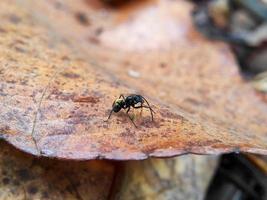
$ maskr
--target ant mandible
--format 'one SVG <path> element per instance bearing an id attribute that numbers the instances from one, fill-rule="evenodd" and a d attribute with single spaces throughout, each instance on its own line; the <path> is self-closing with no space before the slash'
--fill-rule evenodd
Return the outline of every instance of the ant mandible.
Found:
<path id="1" fill-rule="evenodd" d="M 113 112 L 117 113 L 118 112 L 122 109 L 127 109 L 127 111 L 126 112 L 129 118 L 134 125 L 136 127 L 137 127 L 133 120 L 128 113 L 130 111 L 131 107 L 135 109 L 141 108 L 148 108 L 150 111 L 151 117 L 153 122 L 153 113 L 155 113 L 151 107 L 150 106 L 148 102 L 142 95 L 132 94 L 129 95 L 125 97 L 125 96 L 121 94 L 118 99 L 115 100 L 112 105 L 112 111 L 111 109 L 108 119 L 106 120 L 107 122 L 110 118 Z M 136 106 L 139 102 L 141 105 Z M 147 106 L 143 104 L 146 103 L 147 105 Z"/>

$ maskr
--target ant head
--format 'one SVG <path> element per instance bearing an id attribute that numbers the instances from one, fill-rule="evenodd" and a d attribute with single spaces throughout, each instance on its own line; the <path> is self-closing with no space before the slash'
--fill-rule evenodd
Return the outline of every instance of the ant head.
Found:
<path id="1" fill-rule="evenodd" d="M 122 108 L 124 104 L 124 101 L 122 99 L 119 99 L 115 100 L 115 101 L 113 105 L 113 108 L 112 108 L 115 113 L 119 112 Z"/>

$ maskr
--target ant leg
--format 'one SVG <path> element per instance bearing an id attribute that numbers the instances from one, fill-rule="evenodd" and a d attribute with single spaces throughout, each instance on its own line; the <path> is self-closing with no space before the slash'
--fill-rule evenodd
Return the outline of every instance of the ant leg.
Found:
<path id="1" fill-rule="evenodd" d="M 137 128 L 137 126 L 134 122 L 132 118 L 130 116 L 128 112 L 130 111 L 130 106 L 126 112 L 129 118 L 136 128 Z"/>
<path id="2" fill-rule="evenodd" d="M 148 107 L 147 108 L 149 108 L 151 114 L 152 120 L 153 121 L 154 120 L 153 115 L 153 111 L 155 114 L 155 112 L 151 107 L 146 99 L 142 96 L 142 99 L 145 100 L 146 104 L 147 102 Z M 146 106 L 142 106 L 145 107 L 146 108 Z"/>
<path id="3" fill-rule="evenodd" d="M 147 108 L 150 109 L 152 120 L 153 121 L 153 112 L 152 112 L 153 110 L 149 106 L 145 106 L 145 105 L 137 106 L 137 107 L 133 106 L 133 108 L 139 109 L 138 108 L 141 108 L 142 109 L 142 108 Z M 152 111 L 151 111 L 152 110 Z"/>
<path id="4" fill-rule="evenodd" d="M 156 113 L 151 107 L 147 100 L 142 96 L 141 96 L 144 101 L 145 99 L 145 101 L 147 104 L 150 110 L 154 113 Z"/>

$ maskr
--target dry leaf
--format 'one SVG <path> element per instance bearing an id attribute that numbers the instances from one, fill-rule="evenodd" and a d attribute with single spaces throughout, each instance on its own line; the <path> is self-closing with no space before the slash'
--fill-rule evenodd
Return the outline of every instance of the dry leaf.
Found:
<path id="1" fill-rule="evenodd" d="M 84 1 L 49 1 L 17 0 L 8 1 L 1 1 L 0 14 L 1 19 L 0 34 L 0 137 L 22 150 L 37 155 L 79 160 L 101 158 L 125 160 L 130 159 L 144 159 L 149 156 L 164 157 L 187 153 L 216 153 L 236 151 L 242 151 L 267 154 L 267 107 L 255 93 L 252 87 L 241 79 L 237 65 L 228 47 L 224 44 L 207 41 L 193 27 L 190 15 L 192 4 L 184 1 L 148 1 L 137 6 L 120 10 L 96 9 Z M 155 121 L 151 123 L 149 112 L 144 110 L 142 117 L 137 110 L 134 115 L 138 128 L 134 127 L 124 113 L 114 114 L 109 121 L 105 122 L 114 100 L 122 93 L 133 93 L 140 93 L 146 97 L 156 112 Z M 87 19 L 87 25 L 77 20 L 77 13 L 82 13 Z M 136 70 L 140 75 L 137 79 L 128 75 L 129 70 Z M 75 101 L 81 98 L 87 98 L 90 102 Z"/>
<path id="2" fill-rule="evenodd" d="M 1 178 L 0 183 L 0 199 L 13 200 L 11 199 L 21 200 L 38 199 L 61 200 L 70 199 L 74 200 L 91 199 L 95 200 L 98 199 L 107 199 L 112 182 L 112 179 L 114 171 L 114 166 L 110 163 L 102 161 L 73 162 L 67 161 L 58 161 L 45 158 L 39 159 L 18 151 L 1 141 L 0 143 L 1 147 L 0 158 L 0 174 Z"/>
<path id="3" fill-rule="evenodd" d="M 123 174 L 119 183 L 117 192 L 113 195 L 114 199 L 126 199 L 133 200 L 137 199 L 148 200 L 175 199 L 200 200 L 204 199 L 206 191 L 217 165 L 217 157 L 213 156 L 189 155 L 186 155 L 175 158 L 163 159 L 149 159 L 141 162 L 139 161 L 131 161 L 126 163 L 124 170 L 119 173 Z"/>

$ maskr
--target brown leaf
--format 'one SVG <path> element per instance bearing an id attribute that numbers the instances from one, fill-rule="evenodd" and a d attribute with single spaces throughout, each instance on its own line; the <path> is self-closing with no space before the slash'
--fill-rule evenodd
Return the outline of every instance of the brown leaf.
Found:
<path id="1" fill-rule="evenodd" d="M 21 152 L 0 141 L 1 148 L 0 157 L 0 199 L 10 200 L 15 199 L 27 200 L 32 199 L 48 199 L 52 200 L 55 199 L 59 200 L 64 199 L 82 200 L 85 199 L 107 199 L 112 180 L 114 169 L 113 165 L 107 162 L 99 161 L 76 162 L 52 160 L 47 158 L 37 159 L 31 156 Z"/>
<path id="2" fill-rule="evenodd" d="M 126 160 L 127 159 L 144 159 L 149 156 L 164 157 L 187 153 L 217 153 L 235 151 L 242 151 L 267 154 L 267 107 L 254 92 L 251 86 L 244 82 L 239 74 L 237 65 L 228 47 L 224 44 L 207 41 L 198 34 L 192 25 L 190 14 L 192 7 L 190 3 L 182 1 L 145 2 L 147 4 L 120 10 L 95 10 L 82 1 L 64 1 L 60 5 L 54 1 L 14 1 L 3 1 L 0 10 L 1 21 L 0 32 L 0 133 L 2 138 L 24 151 L 37 155 L 79 160 L 101 158 Z M 149 112 L 145 110 L 141 117 L 137 110 L 134 115 L 138 128 L 134 127 L 123 112 L 113 115 L 109 121 L 105 122 L 113 101 L 122 93 L 140 93 L 146 97 L 156 112 L 155 121 L 151 122 Z M 89 25 L 80 24 L 76 17 L 76 11 L 88 17 Z M 82 97 L 91 97 L 89 102 L 74 101 Z M 129 76 L 129 70 L 137 72 L 138 76 Z M 16 15 L 16 22 L 10 19 L 11 15 Z"/>
<path id="3" fill-rule="evenodd" d="M 217 166 L 218 157 L 212 156 L 190 155 L 185 155 L 180 157 L 165 159 L 150 159 L 143 161 L 132 161 L 128 162 L 120 173 L 124 175 L 118 178 L 120 178 L 117 191 L 112 197 L 115 199 L 130 199 L 128 200 L 137 199 L 149 200 L 158 199 L 158 200 L 165 199 L 192 199 L 199 200 L 204 199 L 205 193 L 208 187 L 210 181 Z"/>

